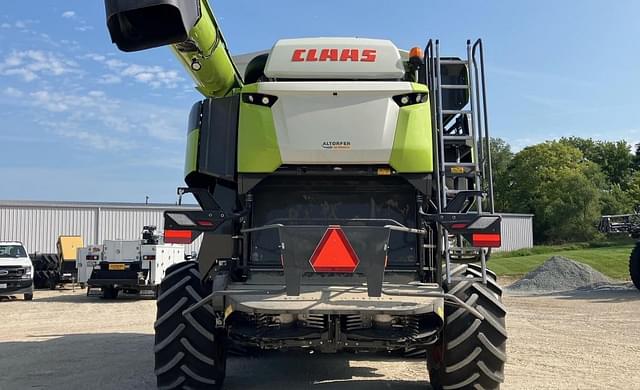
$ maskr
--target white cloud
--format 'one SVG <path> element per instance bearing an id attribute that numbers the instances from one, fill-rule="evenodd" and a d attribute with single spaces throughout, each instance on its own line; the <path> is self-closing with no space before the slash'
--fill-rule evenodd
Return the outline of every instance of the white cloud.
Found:
<path id="1" fill-rule="evenodd" d="M 51 112 L 63 112 L 68 110 L 70 106 L 66 100 L 62 95 L 58 94 L 49 93 L 48 91 L 38 91 L 30 94 L 39 104 L 39 106 Z"/>
<path id="2" fill-rule="evenodd" d="M 83 32 L 89 31 L 94 29 L 94 27 L 89 25 L 82 25 L 74 28 L 76 31 Z"/>
<path id="3" fill-rule="evenodd" d="M 73 11 L 65 11 L 61 16 L 64 18 L 74 18 L 76 15 L 77 14 Z"/>
<path id="4" fill-rule="evenodd" d="M 11 25 L 7 23 L 2 23 L 0 26 L 2 28 L 7 28 L 5 29 L 11 28 Z"/>
<path id="5" fill-rule="evenodd" d="M 85 55 L 81 58 L 86 58 L 99 62 L 103 62 L 106 60 L 106 56 L 100 54 L 94 53 L 90 53 Z"/>
<path id="6" fill-rule="evenodd" d="M 29 82 L 39 78 L 40 75 L 46 75 L 59 76 L 72 73 L 81 74 L 75 62 L 64 58 L 59 54 L 37 50 L 32 50 L 16 51 L 14 50 L 0 62 L 0 75 L 9 76 L 20 76 L 25 81 Z"/>
<path id="7" fill-rule="evenodd" d="M 25 29 L 27 27 L 26 22 L 22 21 L 16 21 L 14 25 L 15 25 L 16 29 L 17 28 Z"/>
<path id="8" fill-rule="evenodd" d="M 108 59 L 105 55 L 90 53 L 83 57 L 88 58 L 103 64 L 114 73 L 105 74 L 100 77 L 98 82 L 102 84 L 114 84 L 122 82 L 126 78 L 130 78 L 138 82 L 150 85 L 153 89 L 163 87 L 172 89 L 178 87 L 185 79 L 179 75 L 177 71 L 171 70 L 167 70 L 160 66 L 154 65 L 148 65 L 130 64 L 115 58 Z"/>
<path id="9" fill-rule="evenodd" d="M 4 91 L 4 94 L 10 97 L 21 97 L 25 94 L 23 92 L 15 88 L 11 87 L 7 87 Z"/>
<path id="10" fill-rule="evenodd" d="M 175 70 L 167 71 L 159 66 L 144 66 L 135 64 L 131 64 L 121 71 L 121 75 L 134 78 L 138 82 L 149 84 L 154 88 L 163 87 L 172 88 L 176 88 L 180 82 L 184 80 Z"/>
<path id="11" fill-rule="evenodd" d="M 91 147 L 98 150 L 129 150 L 134 148 L 134 144 L 130 142 L 126 142 L 114 136 L 107 136 L 96 133 L 83 130 L 78 130 L 58 129 L 54 131 L 56 135 L 74 139 Z"/>
<path id="12" fill-rule="evenodd" d="M 103 84 L 117 84 L 122 82 L 122 80 L 119 76 L 111 74 L 103 74 L 98 81 L 98 83 Z"/>

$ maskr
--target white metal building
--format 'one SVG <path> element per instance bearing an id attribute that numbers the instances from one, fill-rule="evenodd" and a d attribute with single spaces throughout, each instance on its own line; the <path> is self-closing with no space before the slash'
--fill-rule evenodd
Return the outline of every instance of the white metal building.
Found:
<path id="1" fill-rule="evenodd" d="M 163 225 L 163 212 L 168 209 L 200 209 L 196 206 L 178 206 L 170 204 L 98 203 L 70 202 L 6 201 L 0 201 L 0 240 L 17 240 L 23 242 L 29 252 L 56 253 L 56 240 L 59 235 L 82 235 L 85 245 L 100 243 L 107 239 L 121 239 L 130 240 L 139 239 L 143 225 L 155 225 L 161 232 Z M 502 231 L 502 247 L 498 250 L 507 251 L 533 247 L 533 236 L 532 215 L 522 214 L 501 214 L 503 218 Z M 186 248 L 186 252 L 197 251 L 199 247 L 201 238 Z"/>
<path id="2" fill-rule="evenodd" d="M 533 247 L 533 219 L 534 215 L 530 214 L 509 214 L 503 213 L 502 215 L 502 227 L 501 225 L 502 245 L 497 251 L 511 251 L 519 249 L 529 248 Z"/>
<path id="3" fill-rule="evenodd" d="M 196 206 L 178 206 L 170 204 L 97 203 L 69 202 L 5 201 L 0 201 L 0 240 L 14 240 L 21 241 L 29 252 L 56 253 L 56 241 L 59 235 L 79 235 L 83 237 L 85 245 L 100 244 L 105 240 L 121 239 L 126 240 L 140 239 L 143 226 L 156 226 L 161 232 L 164 224 L 163 212 L 168 209 L 200 209 Z M 186 253 L 199 250 L 200 238 L 191 245 L 186 248 Z"/>

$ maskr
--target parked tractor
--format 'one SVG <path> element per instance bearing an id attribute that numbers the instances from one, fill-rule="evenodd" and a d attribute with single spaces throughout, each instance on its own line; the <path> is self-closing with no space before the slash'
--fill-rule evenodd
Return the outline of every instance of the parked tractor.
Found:
<path id="1" fill-rule="evenodd" d="M 423 350 L 432 386 L 437 389 L 498 389 L 504 378 L 507 336 L 502 291 L 486 264 L 492 248 L 501 246 L 500 218 L 494 211 L 482 41 L 467 42 L 463 57 L 442 57 L 439 42 L 431 40 L 422 48 L 401 50 L 388 40 L 356 38 L 280 39 L 271 49 L 233 59 L 207 0 L 106 0 L 107 25 L 113 42 L 126 53 L 169 45 L 205 97 L 193 105 L 188 122 L 184 188 L 178 194 L 193 194 L 202 211 L 165 211 L 164 242 L 189 244 L 201 234 L 203 238 L 197 261 L 170 266 L 160 287 L 155 326 L 155 372 L 159 388 L 222 388 L 229 349 L 307 350 L 325 353 Z"/>

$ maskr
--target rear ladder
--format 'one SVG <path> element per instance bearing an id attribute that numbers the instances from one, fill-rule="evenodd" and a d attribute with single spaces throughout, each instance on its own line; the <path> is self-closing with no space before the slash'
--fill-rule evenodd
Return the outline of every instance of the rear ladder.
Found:
<path id="1" fill-rule="evenodd" d="M 436 161 L 438 198 L 436 207 L 438 214 L 456 213 L 482 215 L 494 215 L 493 184 L 490 149 L 486 95 L 486 82 L 484 70 L 484 53 L 481 39 L 475 42 L 467 41 L 466 50 L 466 58 L 442 58 L 440 54 L 440 44 L 438 40 L 430 40 L 425 51 L 426 78 L 432 97 L 434 138 L 438 146 Z M 439 225 L 440 232 L 439 237 L 443 238 L 442 254 L 446 265 L 446 281 L 452 282 L 451 263 L 481 263 L 482 282 L 487 283 L 486 260 L 489 253 L 486 249 L 470 247 L 460 234 L 452 234 L 444 226 Z"/>

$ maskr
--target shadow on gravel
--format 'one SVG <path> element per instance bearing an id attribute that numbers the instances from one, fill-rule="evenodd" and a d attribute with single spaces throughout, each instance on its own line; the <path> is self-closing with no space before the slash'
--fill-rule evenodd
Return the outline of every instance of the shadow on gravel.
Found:
<path id="1" fill-rule="evenodd" d="M 2 370 L 0 377 L 0 389 L 5 390 L 38 389 L 81 389 L 85 388 L 100 389 L 155 389 L 155 379 L 153 375 L 153 359 L 152 355 L 153 335 L 143 334 L 107 333 L 109 334 L 90 334 L 68 335 L 48 339 L 34 336 L 33 340 L 18 342 L 0 342 L 0 366 Z"/>
<path id="2" fill-rule="evenodd" d="M 34 295 L 34 301 L 43 302 L 79 303 L 100 303 L 129 302 L 134 302 L 142 300 L 149 300 L 153 301 L 154 297 L 142 297 L 135 295 L 119 295 L 117 299 L 113 300 L 106 299 L 102 299 L 99 295 L 95 296 L 87 296 L 86 293 L 80 293 L 72 295 L 68 294 L 63 294 L 43 297 L 39 297 L 37 291 Z"/>
<path id="3" fill-rule="evenodd" d="M 557 292 L 546 292 L 542 291 L 536 292 L 522 292 L 506 289 L 506 293 L 511 297 L 554 297 L 559 299 L 578 300 L 582 300 L 589 301 L 593 303 L 608 303 L 623 302 L 640 301 L 640 292 L 630 283 L 621 283 L 619 284 L 604 284 L 579 288 L 573 290 Z"/>
<path id="4" fill-rule="evenodd" d="M 0 390 L 41 389 L 74 389 L 78 388 L 107 389 L 155 389 L 155 378 L 153 372 L 153 335 L 125 333 L 35 336 L 33 340 L 17 342 L 0 342 L 0 363 L 3 373 L 0 377 Z M 428 382 L 416 379 L 427 379 L 426 366 L 419 378 L 408 377 L 416 374 L 407 372 L 407 381 L 386 379 L 382 371 L 394 371 L 396 377 L 405 375 L 405 364 L 400 360 L 390 356 L 340 354 L 328 355 L 298 352 L 282 353 L 272 352 L 253 358 L 229 358 L 224 390 L 318 389 L 371 390 L 386 389 L 411 390 L 416 389 L 429 390 Z"/>
<path id="5" fill-rule="evenodd" d="M 631 285 L 607 285 L 603 286 L 599 286 L 579 289 L 548 295 L 555 296 L 561 299 L 580 300 L 587 300 L 593 303 L 610 303 L 623 302 L 640 301 L 640 292 Z"/>
<path id="6" fill-rule="evenodd" d="M 268 352 L 256 358 L 241 358 L 231 359 L 229 363 L 225 389 L 229 390 L 242 389 L 250 390 L 273 389 L 300 389 L 375 390 L 390 389 L 409 390 L 416 389 L 427 390 L 431 389 L 426 380 L 418 381 L 407 372 L 407 380 L 401 380 L 385 379 L 385 375 L 378 367 L 392 365 L 398 375 L 403 375 L 404 364 L 401 359 L 390 356 L 386 357 L 370 354 L 312 354 L 301 352 Z M 421 378 L 427 379 L 426 364 Z"/>

